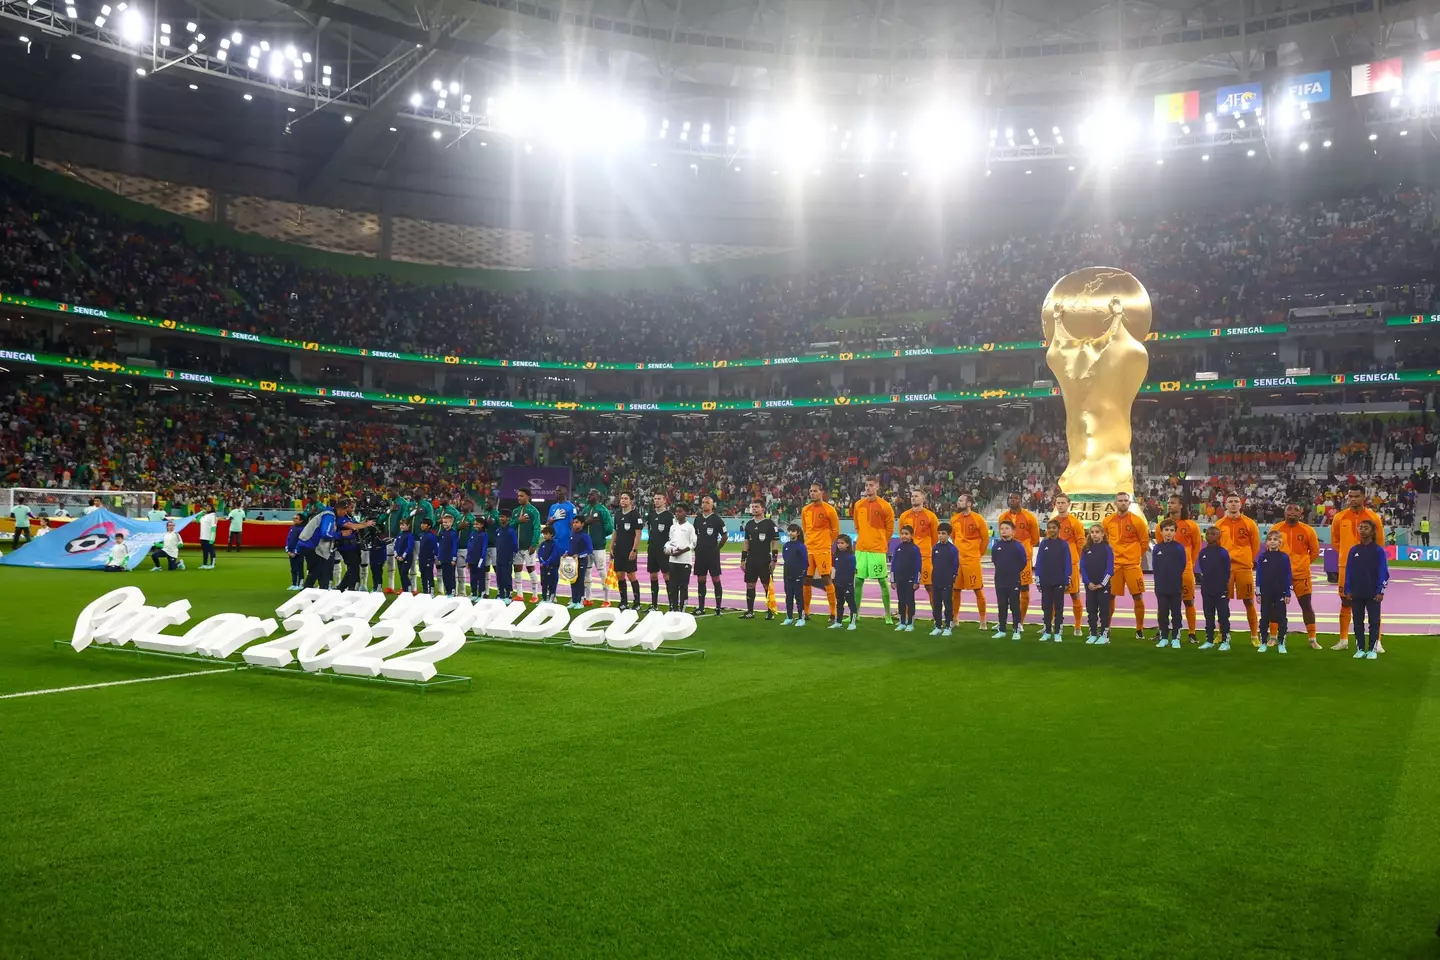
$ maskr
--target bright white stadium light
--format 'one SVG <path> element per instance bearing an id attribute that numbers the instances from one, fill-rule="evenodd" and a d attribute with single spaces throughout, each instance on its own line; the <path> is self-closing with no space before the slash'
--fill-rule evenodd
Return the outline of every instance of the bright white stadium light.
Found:
<path id="1" fill-rule="evenodd" d="M 305 64 L 310 64 L 312 61 L 312 54 L 308 51 L 302 52 L 302 62 Z"/>
<path id="2" fill-rule="evenodd" d="M 1035 137 L 1035 132 L 1034 128 L 1027 128 L 1027 135 L 1031 137 Z"/>
<path id="3" fill-rule="evenodd" d="M 1026 176 L 1031 175 L 1032 175 L 1033 171 L 1031 169 L 1027 169 L 1024 171 Z"/>
<path id="4" fill-rule="evenodd" d="M 194 38 L 195 42 L 200 43 L 204 42 L 206 36 L 202 33 L 198 33 Z"/>
<path id="5" fill-rule="evenodd" d="M 1378 134 L 1372 132 L 1369 134 L 1368 139 L 1370 141 L 1376 141 L 1378 138 Z"/>
<path id="6" fill-rule="evenodd" d="M 77 53 L 71 53 L 71 59 L 77 61 L 82 60 L 81 54 Z"/>
<path id="7" fill-rule="evenodd" d="M 21 35 L 17 38 L 20 43 L 29 45 L 31 39 L 25 35 Z"/>
<path id="8" fill-rule="evenodd" d="M 103 15 L 96 15 L 94 22 L 97 27 L 103 27 L 106 21 L 106 17 Z"/>
<path id="9" fill-rule="evenodd" d="M 135 73 L 136 71 L 137 76 L 142 77 L 146 76 L 147 70 L 143 67 L 137 67 Z"/>
<path id="10" fill-rule="evenodd" d="M 1331 147 L 1332 141 L 1327 139 L 1322 142 L 1322 147 L 1327 148 Z"/>
<path id="11" fill-rule="evenodd" d="M 216 56 L 219 61 L 223 62 L 227 61 L 228 57 L 228 51 L 223 49 L 217 51 Z"/>
<path id="12" fill-rule="evenodd" d="M 284 52 L 287 59 L 291 59 L 292 60 L 298 56 L 298 52 L 294 45 L 287 45 Z"/>
<path id="13" fill-rule="evenodd" d="M 1163 158 L 1160 158 L 1156 160 L 1156 164 L 1159 165 L 1164 165 L 1164 161 L 1165 162 Z"/>
<path id="14" fill-rule="evenodd" d="M 171 30 L 170 24 L 163 22 L 159 24 L 159 32 L 162 34 L 169 34 Z"/>
<path id="15" fill-rule="evenodd" d="M 710 143 L 711 129 L 711 125 L 707 123 L 702 126 L 701 141 L 702 145 L 707 145 Z"/>
<path id="16" fill-rule="evenodd" d="M 103 15 L 108 16 L 112 11 L 111 5 L 106 4 L 102 4 L 100 12 Z"/>
<path id="17" fill-rule="evenodd" d="M 261 51 L 259 47 L 255 45 L 250 45 L 248 52 L 249 58 L 258 58 Z"/>
<path id="18" fill-rule="evenodd" d="M 237 45 L 243 42 L 243 37 L 242 32 L 236 31 L 231 34 L 230 39 L 232 43 Z"/>
<path id="19" fill-rule="evenodd" d="M 66 14 L 69 19 L 77 19 L 77 9 L 73 6 L 66 6 Z"/>
<path id="20" fill-rule="evenodd" d="M 1403 129 L 1399 132 L 1399 136 L 1404 137 L 1408 136 L 1408 129 Z"/>
<path id="21" fill-rule="evenodd" d="M 1202 161 L 1207 161 L 1207 163 L 1210 159 L 1210 155 L 1208 154 L 1203 154 L 1201 158 Z"/>
<path id="22" fill-rule="evenodd" d="M 227 38 L 222 38 L 219 43 L 220 49 L 225 50 L 229 49 L 231 41 Z"/>
<path id="23" fill-rule="evenodd" d="M 453 95 L 458 94 L 460 90 L 460 85 L 456 82 L 452 81 L 449 85 L 449 93 Z"/>
<path id="24" fill-rule="evenodd" d="M 1237 129 L 1246 129 L 1246 121 L 1241 117 L 1237 119 Z"/>
<path id="25" fill-rule="evenodd" d="M 1066 170 L 1073 172 L 1075 169 L 1074 165 L 1068 165 Z"/>
<path id="26" fill-rule="evenodd" d="M 258 69 L 259 63 L 258 58 L 252 56 L 247 60 L 246 64 L 249 69 L 254 70 Z"/>
<path id="27" fill-rule="evenodd" d="M 1052 126 L 1052 135 L 1058 136 L 1060 134 L 1060 130 L 1058 126 Z"/>
<path id="28" fill-rule="evenodd" d="M 444 110 L 446 106 L 446 98 L 442 95 L 437 101 L 436 108 L 439 110 Z"/>
<path id="29" fill-rule="evenodd" d="M 1248 149 L 1246 155 L 1248 157 L 1255 157 L 1255 149 Z"/>
<path id="30" fill-rule="evenodd" d="M 297 68 L 292 72 L 293 79 L 297 82 L 302 82 L 304 78 L 304 73 L 303 69 Z"/>
<path id="31" fill-rule="evenodd" d="M 326 64 L 322 66 L 321 71 L 323 75 L 328 76 L 332 74 L 332 65 Z"/>
<path id="32" fill-rule="evenodd" d="M 1300 152 L 1307 152 L 1309 148 L 1309 145 L 1307 141 L 1303 141 L 1298 144 L 1298 148 Z"/>
<path id="33" fill-rule="evenodd" d="M 198 45 L 192 42 L 187 48 L 189 53 L 194 54 L 198 52 Z"/>
<path id="34" fill-rule="evenodd" d="M 1399 108 L 1401 101 L 1400 95 L 1392 95 L 1390 102 L 1390 108 Z"/>
<path id="35" fill-rule="evenodd" d="M 467 105 L 471 103 L 472 99 L 472 95 L 468 93 L 463 95 L 462 99 L 462 103 Z"/>
<path id="36" fill-rule="evenodd" d="M 443 87 L 442 82 L 437 78 L 433 80 L 431 87 L 433 91 L 440 91 Z"/>
<path id="37" fill-rule="evenodd" d="M 350 114 L 345 114 L 343 118 L 345 123 L 349 123 L 353 122 L 353 116 Z"/>
<path id="38" fill-rule="evenodd" d="M 243 94 L 243 99 L 248 102 L 253 100 L 253 96 L 248 93 Z"/>
<path id="39" fill-rule="evenodd" d="M 462 113 L 469 113 L 470 109 L 470 102 L 462 102 L 461 109 Z"/>
<path id="40" fill-rule="evenodd" d="M 195 33 L 198 29 L 197 23 L 193 22 L 186 22 L 186 28 L 187 32 L 191 33 Z"/>
<path id="41" fill-rule="evenodd" d="M 331 77 L 327 75 L 321 78 L 321 85 L 328 88 L 331 84 Z"/>
<path id="42" fill-rule="evenodd" d="M 441 131 L 437 129 L 437 130 L 432 131 L 432 138 L 438 140 L 440 139 L 442 135 Z"/>
<path id="43" fill-rule="evenodd" d="M 421 106 L 423 99 L 419 93 L 414 93 L 410 98 L 410 105 L 417 108 Z"/>
<path id="44" fill-rule="evenodd" d="M 284 75 L 285 67 L 285 59 L 279 51 L 273 51 L 270 56 L 268 67 L 268 71 L 271 76 L 278 79 Z"/>
<path id="45" fill-rule="evenodd" d="M 198 91 L 198 85 L 191 83 L 193 84 L 188 84 L 188 89 L 192 91 Z"/>
<path id="46" fill-rule="evenodd" d="M 262 40 L 259 45 L 261 52 L 270 52 L 270 46 L 267 40 Z"/>
<path id="47" fill-rule="evenodd" d="M 292 106 L 289 106 L 286 108 L 288 113 L 295 113 L 297 112 L 296 108 Z"/>

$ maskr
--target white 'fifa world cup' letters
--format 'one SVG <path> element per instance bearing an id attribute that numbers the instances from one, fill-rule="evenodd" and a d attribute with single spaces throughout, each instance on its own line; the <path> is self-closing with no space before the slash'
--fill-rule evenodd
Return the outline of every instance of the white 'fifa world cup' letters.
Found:
<path id="1" fill-rule="evenodd" d="M 638 613 L 631 610 L 619 610 L 615 608 L 596 608 L 584 612 L 569 623 L 570 639 L 572 643 L 585 646 L 599 646 L 604 644 L 607 628 L 619 624 L 621 629 L 627 629 L 638 620 Z"/>
<path id="2" fill-rule="evenodd" d="M 242 658 L 248 663 L 259 666 L 283 667 L 291 662 L 293 658 L 292 653 L 313 634 L 323 629 L 325 625 L 317 614 L 306 612 L 290 617 L 283 622 L 283 626 L 292 632 L 267 642 L 258 644 L 245 650 Z"/>
<path id="3" fill-rule="evenodd" d="M 90 602 L 81 612 L 77 618 L 70 645 L 78 652 L 93 642 L 95 628 L 102 618 L 109 614 L 125 608 L 138 608 L 145 603 L 144 594 L 137 586 L 124 586 L 108 592 Z"/>
<path id="4" fill-rule="evenodd" d="M 335 657 L 329 666 L 337 673 L 355 676 L 378 676 L 384 659 L 409 647 L 415 639 L 414 627 L 399 620 L 383 620 L 371 628 L 372 642 L 362 648 L 353 648 Z"/>
<path id="5" fill-rule="evenodd" d="M 297 649 L 296 656 L 302 668 L 308 672 L 316 672 L 330 666 L 337 656 L 365 647 L 370 641 L 372 634 L 368 620 L 355 617 L 339 619 L 325 625 L 323 629 L 311 633 Z"/>
<path id="6" fill-rule="evenodd" d="M 391 679 L 415 681 L 428 681 L 436 675 L 435 663 L 460 650 L 466 642 L 464 629 L 453 625 L 447 625 L 428 628 L 420 633 L 420 639 L 430 645 L 396 658 L 382 662 L 380 669 L 382 675 Z"/>
<path id="7" fill-rule="evenodd" d="M 544 602 L 534 607 L 524 619 L 514 626 L 511 634 L 515 639 L 532 640 L 540 640 L 555 636 L 569 623 L 569 613 L 567 607 L 551 602 Z"/>

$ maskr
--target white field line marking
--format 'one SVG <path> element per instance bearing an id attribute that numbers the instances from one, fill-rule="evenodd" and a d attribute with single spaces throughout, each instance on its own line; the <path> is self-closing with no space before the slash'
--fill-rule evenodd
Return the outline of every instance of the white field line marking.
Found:
<path id="1" fill-rule="evenodd" d="M 231 673 L 235 671 L 220 669 L 205 670 L 158 676 L 74 686 L 17 692 L 0 695 L 0 700 L 102 688 L 213 674 Z"/>

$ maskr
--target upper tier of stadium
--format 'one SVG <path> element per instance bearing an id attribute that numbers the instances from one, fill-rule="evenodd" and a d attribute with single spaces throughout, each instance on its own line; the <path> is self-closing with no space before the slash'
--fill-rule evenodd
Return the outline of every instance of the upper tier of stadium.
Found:
<path id="1" fill-rule="evenodd" d="M 221 243 L 196 245 L 175 225 L 127 219 L 97 207 L 0 176 L 0 262 L 9 294 L 146 316 L 158 322 L 303 345 L 333 345 L 372 355 L 413 354 L 416 359 L 475 358 L 501 365 L 540 363 L 697 364 L 913 348 L 961 350 L 1014 341 L 1039 346 L 1038 306 L 1056 277 L 1098 262 L 1127 269 L 1147 284 L 1161 335 L 1282 322 L 1292 308 L 1317 304 L 1381 301 L 1400 314 L 1433 312 L 1436 244 L 1434 191 L 1404 186 L 1300 202 L 1226 206 L 1123 218 L 1104 223 L 1063 221 L 1050 231 L 994 237 L 937 254 L 688 288 L 637 290 L 622 294 L 492 290 L 460 284 L 416 285 L 383 275 L 342 273 Z"/>

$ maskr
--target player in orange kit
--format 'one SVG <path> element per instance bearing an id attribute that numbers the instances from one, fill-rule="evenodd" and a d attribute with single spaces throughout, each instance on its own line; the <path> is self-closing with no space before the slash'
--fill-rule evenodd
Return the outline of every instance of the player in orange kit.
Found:
<path id="1" fill-rule="evenodd" d="M 887 626 L 892 624 L 888 568 L 886 561 L 890 539 L 895 529 L 895 514 L 892 506 L 879 495 L 879 481 L 877 477 L 867 477 L 865 481 L 865 495 L 852 505 L 852 519 L 855 524 L 857 536 L 855 546 L 856 561 L 855 594 L 856 610 L 863 601 L 863 584 L 868 579 L 879 579 Z"/>
<path id="2" fill-rule="evenodd" d="M 1366 507 L 1364 488 L 1356 483 L 1347 488 L 1345 509 L 1336 512 L 1331 521 L 1331 544 L 1339 553 L 1339 581 L 1341 596 L 1341 607 L 1339 619 L 1340 639 L 1331 650 L 1347 650 L 1352 613 L 1344 594 L 1346 564 L 1350 549 L 1359 543 L 1359 524 L 1367 519 L 1375 525 L 1375 543 L 1384 544 L 1383 524 L 1377 513 Z M 1383 652 L 1383 646 L 1377 645 L 1378 652 Z"/>
<path id="3" fill-rule="evenodd" d="M 818 579 L 825 590 L 832 620 L 838 615 L 833 578 L 833 548 L 840 531 L 839 517 L 834 507 L 825 501 L 823 487 L 818 483 L 812 483 L 809 491 L 810 501 L 801 511 L 802 532 L 809 558 L 807 577 L 803 590 L 803 604 L 806 618 L 809 619 L 813 582 Z"/>
<path id="4" fill-rule="evenodd" d="M 1102 526 L 1114 555 L 1114 573 L 1111 580 L 1110 614 L 1113 622 L 1115 598 L 1128 590 L 1133 598 L 1136 626 L 1136 638 L 1143 641 L 1145 606 L 1143 596 L 1145 587 L 1141 561 L 1142 556 L 1149 547 L 1149 527 L 1143 516 L 1131 511 L 1131 495 L 1126 492 L 1116 493 L 1115 512 L 1104 519 Z"/>
<path id="5" fill-rule="evenodd" d="M 1260 638 L 1257 609 L 1255 603 L 1255 585 L 1254 566 L 1262 542 L 1256 522 L 1241 513 L 1242 500 L 1237 494 L 1230 494 L 1225 499 L 1225 512 L 1214 524 L 1221 532 L 1221 544 L 1231 556 L 1231 577 L 1228 596 L 1232 599 L 1241 599 L 1245 608 L 1253 646 L 1259 646 Z"/>
<path id="6" fill-rule="evenodd" d="M 918 488 L 912 490 L 910 494 L 911 508 L 902 513 L 898 524 L 902 528 L 908 525 L 912 528 L 912 540 L 920 550 L 921 560 L 920 582 L 926 589 L 927 602 L 931 599 L 930 595 L 931 573 L 931 551 L 935 544 L 939 521 L 937 515 L 926 507 L 926 494 Z"/>
<path id="7" fill-rule="evenodd" d="M 1056 512 L 1054 518 L 1060 522 L 1060 536 L 1070 547 L 1073 563 L 1069 589 L 1071 595 L 1075 626 L 1075 636 L 1079 637 L 1085 633 L 1085 617 L 1079 560 L 1087 538 L 1085 526 L 1079 519 L 1070 513 L 1070 498 L 1061 492 L 1055 496 L 1054 503 Z"/>
<path id="8" fill-rule="evenodd" d="M 1176 540 L 1184 545 L 1187 559 L 1181 597 L 1186 613 L 1189 643 L 1198 643 L 1196 635 L 1195 584 L 1195 563 L 1204 543 L 1198 524 L 1191 518 L 1183 499 L 1178 493 L 1168 499 L 1168 517 L 1176 522 Z"/>
<path id="9" fill-rule="evenodd" d="M 1041 539 L 1041 529 L 1037 516 L 1022 507 L 1022 494 L 1012 492 L 1008 497 L 1008 509 L 999 516 L 998 522 L 1010 522 L 1014 530 L 1013 538 L 1024 545 L 1026 552 L 1026 564 L 1021 573 L 1019 599 L 1019 616 L 1018 625 L 1023 625 L 1027 613 L 1033 579 L 1033 563 L 1035 551 Z"/>
<path id="10" fill-rule="evenodd" d="M 982 516 L 973 509 L 971 494 L 963 492 L 958 497 L 958 510 L 951 518 L 951 536 L 959 554 L 959 572 L 956 578 L 953 593 L 954 618 L 958 622 L 963 592 L 967 590 L 974 592 L 981 630 L 988 631 L 987 609 L 983 591 L 981 559 L 988 551 L 990 536 L 988 526 Z"/>
<path id="11" fill-rule="evenodd" d="M 1321 555 L 1318 538 L 1314 528 L 1303 522 L 1304 508 L 1300 503 L 1293 502 L 1286 505 L 1284 522 L 1272 526 L 1270 532 L 1280 534 L 1284 549 L 1292 561 L 1292 589 L 1300 605 L 1311 648 L 1316 649 L 1320 647 L 1316 637 L 1316 622 L 1313 606 L 1312 565 Z"/>

